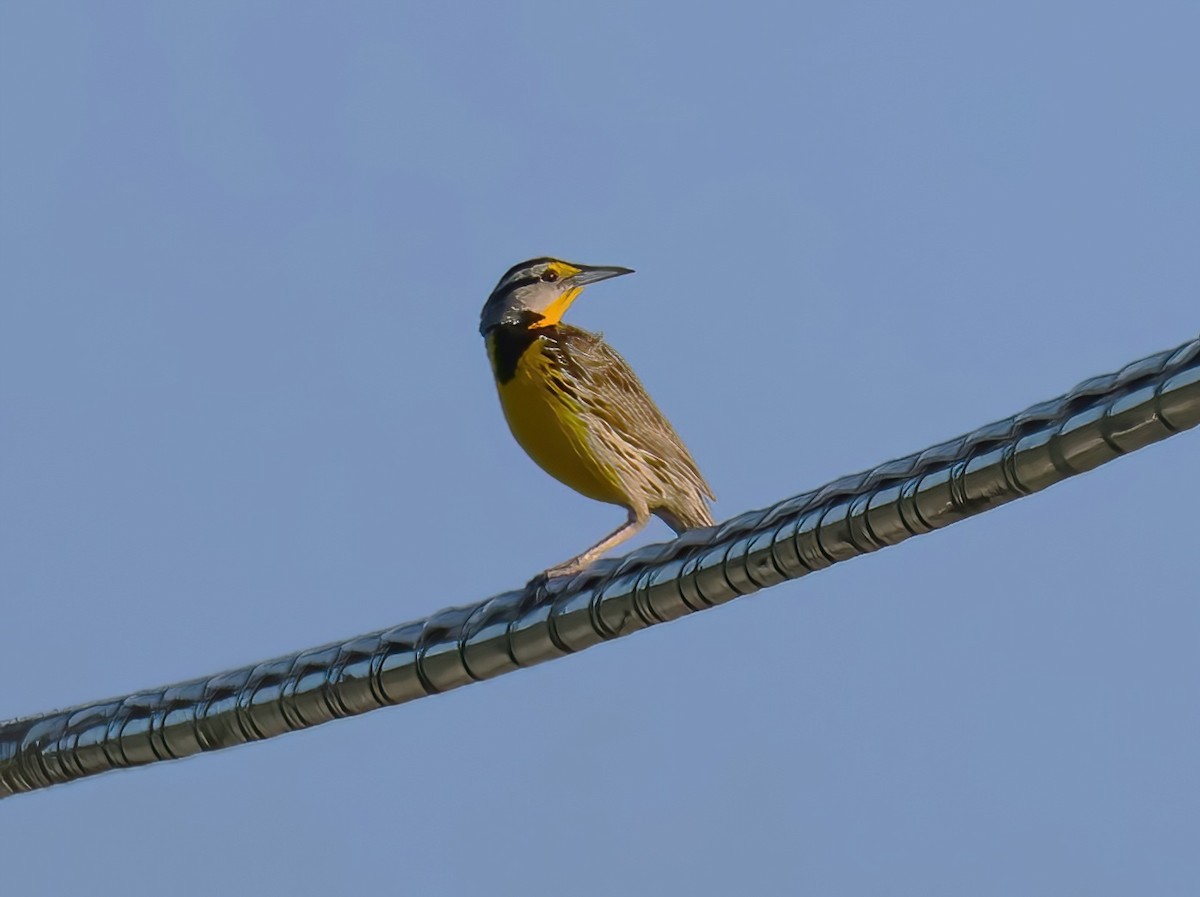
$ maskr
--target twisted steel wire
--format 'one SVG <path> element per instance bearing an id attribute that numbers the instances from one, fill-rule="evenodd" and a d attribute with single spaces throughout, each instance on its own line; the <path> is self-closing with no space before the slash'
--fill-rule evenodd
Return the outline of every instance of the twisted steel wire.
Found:
<path id="1" fill-rule="evenodd" d="M 59 784 L 109 770 L 174 759 L 260 739 L 431 695 L 545 661 L 719 604 L 933 530 L 1035 492 L 1200 423 L 1200 343 L 1200 338 L 1127 365 L 1115 373 L 1086 380 L 1064 395 L 954 439 L 706 529 L 605 561 L 568 580 L 537 581 L 472 605 L 443 609 L 424 619 L 205 678 L 0 724 L 0 797 Z"/>

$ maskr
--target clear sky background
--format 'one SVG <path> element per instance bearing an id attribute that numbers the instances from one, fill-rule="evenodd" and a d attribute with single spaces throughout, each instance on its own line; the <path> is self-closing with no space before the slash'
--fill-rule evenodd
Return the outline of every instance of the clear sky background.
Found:
<path id="1" fill-rule="evenodd" d="M 0 27 L 0 718 L 40 712 L 221 670 L 485 598 L 586 547 L 623 518 L 549 480 L 515 446 L 501 417 L 476 322 L 483 299 L 509 264 L 542 253 L 639 272 L 590 289 L 570 319 L 603 332 L 630 361 L 692 448 L 729 517 L 998 419 L 1200 331 L 1199 9 L 1194 3 L 555 3 L 4 3 Z M 88 780 L 0 803 L 0 889 L 6 894 L 650 894 L 1191 895 L 1200 891 L 1200 606 L 1196 595 L 1200 435 L 1193 432 L 981 518 L 718 609 L 496 681 L 253 746 Z"/>

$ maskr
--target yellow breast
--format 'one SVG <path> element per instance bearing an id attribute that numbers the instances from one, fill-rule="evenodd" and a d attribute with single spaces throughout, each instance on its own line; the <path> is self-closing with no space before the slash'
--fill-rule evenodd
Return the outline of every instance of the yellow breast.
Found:
<path id="1" fill-rule="evenodd" d="M 577 403 L 551 382 L 554 360 L 545 353 L 543 339 L 533 340 L 520 356 L 511 377 L 504 381 L 497 377 L 497 386 L 503 411 L 515 439 L 536 463 L 550 475 L 589 498 L 616 504 L 626 504 L 625 493 L 613 471 L 599 462 L 589 450 L 586 419 Z M 488 341 L 494 369 L 497 369 L 496 346 Z"/>

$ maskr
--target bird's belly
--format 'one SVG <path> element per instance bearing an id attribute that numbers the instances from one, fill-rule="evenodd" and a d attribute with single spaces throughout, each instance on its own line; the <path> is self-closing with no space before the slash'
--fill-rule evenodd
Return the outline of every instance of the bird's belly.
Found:
<path id="1" fill-rule="evenodd" d="M 514 377 L 498 387 L 502 408 L 515 439 L 536 463 L 550 475 L 589 498 L 616 504 L 626 504 L 627 498 L 614 472 L 599 461 L 588 449 L 587 422 L 572 404 L 568 397 L 554 391 L 536 359 L 522 360 Z"/>

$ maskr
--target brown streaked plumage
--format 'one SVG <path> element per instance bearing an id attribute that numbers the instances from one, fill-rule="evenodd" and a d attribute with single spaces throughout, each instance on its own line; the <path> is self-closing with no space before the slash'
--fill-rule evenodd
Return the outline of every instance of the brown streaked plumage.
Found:
<path id="1" fill-rule="evenodd" d="M 544 257 L 516 265 L 503 276 L 483 309 L 480 330 L 485 336 L 503 410 L 514 436 L 535 462 L 553 476 L 588 497 L 626 507 L 628 521 L 587 551 L 546 571 L 549 576 L 574 574 L 645 526 L 652 514 L 660 517 L 678 533 L 714 523 L 707 504 L 714 496 L 677 433 L 648 395 L 628 364 L 598 335 L 560 322 L 563 314 L 586 284 L 631 272 L 627 269 L 584 266 Z"/>

